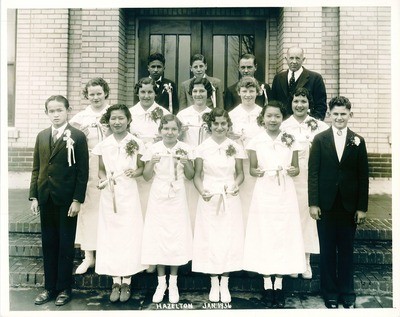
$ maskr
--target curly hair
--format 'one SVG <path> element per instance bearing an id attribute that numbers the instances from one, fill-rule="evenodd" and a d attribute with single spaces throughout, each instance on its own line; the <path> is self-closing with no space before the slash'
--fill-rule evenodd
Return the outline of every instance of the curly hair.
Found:
<path id="1" fill-rule="evenodd" d="M 212 122 L 214 122 L 216 121 L 216 117 L 222 117 L 226 118 L 228 125 L 229 129 L 232 125 L 232 122 L 230 117 L 227 111 L 221 108 L 214 108 L 211 112 L 205 113 L 202 116 L 203 121 L 207 124 L 208 133 L 209 132 L 211 132 L 211 128 Z"/>
<path id="2" fill-rule="evenodd" d="M 143 77 L 137 82 L 134 88 L 134 92 L 137 96 L 139 92 L 139 89 L 143 87 L 143 85 L 150 84 L 153 86 L 153 89 L 155 93 L 157 88 L 155 81 L 152 78 L 148 77 Z"/>
<path id="3" fill-rule="evenodd" d="M 207 98 L 210 98 L 212 94 L 213 90 L 212 85 L 207 78 L 198 78 L 194 77 L 190 82 L 189 87 L 189 95 L 192 95 L 192 91 L 194 87 L 194 85 L 203 85 L 207 92 Z"/>
<path id="4" fill-rule="evenodd" d="M 158 130 L 160 133 L 162 129 L 165 124 L 168 124 L 168 122 L 175 121 L 177 125 L 178 129 L 179 133 L 180 132 L 182 127 L 182 123 L 175 115 L 171 114 L 167 114 L 160 118 L 160 124 L 158 128 Z"/>
<path id="5" fill-rule="evenodd" d="M 109 125 L 109 123 L 112 111 L 119 110 L 120 110 L 124 111 L 125 115 L 126 116 L 128 121 L 127 130 L 129 130 L 131 121 L 132 121 L 132 117 L 130 112 L 127 106 L 123 104 L 115 104 L 106 109 L 106 113 L 104 113 L 100 120 L 100 123 L 103 124 Z"/>
<path id="6" fill-rule="evenodd" d="M 236 86 L 236 90 L 239 94 L 240 90 L 240 88 L 248 88 L 252 87 L 256 88 L 257 95 L 258 94 L 259 94 L 261 90 L 261 88 L 258 82 L 254 77 L 246 76 L 244 77 L 242 77 Z"/>
<path id="7" fill-rule="evenodd" d="M 264 116 L 267 108 L 270 107 L 278 108 L 282 114 L 283 117 L 285 117 L 286 113 L 286 109 L 284 105 L 280 101 L 274 100 L 270 100 L 267 105 L 264 107 L 263 108 L 261 112 L 258 116 L 256 120 L 258 125 L 262 127 L 264 126 Z"/>
<path id="8" fill-rule="evenodd" d="M 110 91 L 108 83 L 102 78 L 101 77 L 97 77 L 88 81 L 84 88 L 82 92 L 85 99 L 88 99 L 88 87 L 99 86 L 101 86 L 103 90 L 105 95 L 105 99 L 107 99 L 109 97 L 109 93 Z"/>
<path id="9" fill-rule="evenodd" d="M 313 109 L 312 108 L 314 104 L 313 98 L 310 92 L 306 88 L 302 87 L 301 88 L 297 88 L 293 95 L 290 95 L 289 102 L 290 107 L 292 104 L 292 102 L 295 96 L 302 96 L 307 98 L 308 100 L 309 105 L 309 109 Z"/>

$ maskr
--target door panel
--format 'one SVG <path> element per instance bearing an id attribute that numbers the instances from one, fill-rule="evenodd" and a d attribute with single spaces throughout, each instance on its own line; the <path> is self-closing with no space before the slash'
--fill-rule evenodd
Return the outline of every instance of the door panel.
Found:
<path id="1" fill-rule="evenodd" d="M 196 53 L 201 53 L 206 57 L 208 66 L 207 74 L 221 79 L 224 89 L 237 81 L 240 76 L 237 69 L 239 56 L 245 53 L 251 53 L 257 57 L 258 65 L 256 76 L 260 81 L 264 81 L 265 57 L 265 25 L 265 21 L 225 21 L 196 20 L 192 21 L 184 20 L 139 20 L 139 73 L 140 77 L 148 76 L 147 65 L 147 58 L 149 54 L 156 52 L 162 52 L 166 59 L 165 77 L 177 82 L 178 87 L 181 82 L 190 78 L 190 57 Z"/>

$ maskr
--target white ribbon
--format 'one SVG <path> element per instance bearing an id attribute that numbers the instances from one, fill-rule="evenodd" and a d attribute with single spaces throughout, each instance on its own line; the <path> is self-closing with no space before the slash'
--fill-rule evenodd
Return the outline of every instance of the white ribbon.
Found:
<path id="1" fill-rule="evenodd" d="M 220 196 L 220 198 L 219 198 L 216 210 L 216 215 L 218 215 L 221 211 L 221 213 L 225 213 L 226 212 L 227 202 L 227 196 L 228 194 L 232 195 L 236 192 L 232 191 L 229 191 L 227 190 L 228 186 L 226 185 L 224 185 L 224 187 L 222 191 L 218 192 L 213 192 L 209 193 L 209 195 L 214 196 Z M 222 205 L 222 209 L 221 207 Z"/>
<path id="2" fill-rule="evenodd" d="M 213 105 L 214 108 L 216 108 L 216 91 L 215 87 L 211 84 L 213 83 L 210 83 L 212 87 L 212 94 L 211 98 Z"/>
<path id="3" fill-rule="evenodd" d="M 111 192 L 112 196 L 113 205 L 114 213 L 117 213 L 116 198 L 115 194 L 115 190 L 114 186 L 116 185 L 115 179 L 119 177 L 120 176 L 125 174 L 124 172 L 120 172 L 119 174 L 114 175 L 114 172 L 110 172 L 110 176 L 106 177 L 108 178 L 101 182 L 100 182 L 98 186 L 101 187 L 106 186 L 104 185 L 108 184 Z"/>
<path id="4" fill-rule="evenodd" d="M 69 137 L 66 141 L 66 147 L 68 151 L 68 162 L 69 166 L 72 166 L 72 164 L 75 164 L 75 159 L 74 146 L 73 148 L 74 141 L 73 139 Z"/>

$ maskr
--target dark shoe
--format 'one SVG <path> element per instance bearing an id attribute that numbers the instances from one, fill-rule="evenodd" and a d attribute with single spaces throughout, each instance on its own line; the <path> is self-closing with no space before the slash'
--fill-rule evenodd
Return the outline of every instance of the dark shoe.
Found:
<path id="1" fill-rule="evenodd" d="M 120 298 L 120 293 L 121 285 L 117 283 L 114 283 L 112 286 L 112 291 L 110 295 L 110 302 L 114 303 L 118 301 Z"/>
<path id="2" fill-rule="evenodd" d="M 41 305 L 53 299 L 56 295 L 57 294 L 56 291 L 52 290 L 44 290 L 43 292 L 38 295 L 35 299 L 35 304 L 37 305 Z"/>
<path id="3" fill-rule="evenodd" d="M 125 302 L 129 300 L 131 295 L 130 289 L 130 285 L 124 283 L 121 285 L 120 294 L 119 300 L 122 302 Z"/>
<path id="4" fill-rule="evenodd" d="M 335 299 L 325 299 L 325 306 L 329 309 L 338 308 L 338 301 Z"/>
<path id="5" fill-rule="evenodd" d="M 272 308 L 274 304 L 274 291 L 271 289 L 266 289 L 268 290 L 264 290 L 263 299 L 265 304 L 267 308 Z"/>
<path id="6" fill-rule="evenodd" d="M 348 309 L 349 308 L 355 308 L 355 295 L 353 294 L 349 294 L 343 295 L 342 293 L 339 298 L 339 302 L 342 303 L 343 307 Z"/>
<path id="7" fill-rule="evenodd" d="M 355 308 L 355 302 L 353 301 L 344 301 L 343 303 L 343 307 L 347 309 L 350 308 Z"/>
<path id="8" fill-rule="evenodd" d="M 279 289 L 278 289 L 274 291 L 274 295 L 275 303 L 278 309 L 279 308 L 284 308 L 285 304 L 285 299 L 283 290 Z"/>
<path id="9" fill-rule="evenodd" d="M 71 290 L 65 290 L 61 292 L 60 292 L 56 299 L 55 304 L 57 306 L 62 306 L 66 304 L 70 301 L 71 301 Z"/>

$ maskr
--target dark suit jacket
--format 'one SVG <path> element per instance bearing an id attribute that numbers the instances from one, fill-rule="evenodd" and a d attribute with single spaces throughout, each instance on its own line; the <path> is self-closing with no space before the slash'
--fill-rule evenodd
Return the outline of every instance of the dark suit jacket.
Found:
<path id="1" fill-rule="evenodd" d="M 70 205 L 73 199 L 84 202 L 88 177 L 88 149 L 85 135 L 79 130 L 68 124 L 66 128 L 71 131 L 71 137 L 74 141 L 75 163 L 70 166 L 68 164 L 68 152 L 66 146 L 66 142 L 61 136 L 54 145 L 53 151 L 50 146 L 51 132 L 51 127 L 40 132 L 37 136 L 34 151 L 33 166 L 30 187 L 29 197 L 38 199 L 39 205 L 46 204 L 50 195 L 55 205 Z"/>
<path id="2" fill-rule="evenodd" d="M 227 89 L 224 93 L 224 109 L 229 112 L 231 110 L 241 103 L 241 99 L 236 90 L 236 87 L 238 83 L 237 81 L 235 84 L 227 88 Z M 263 94 L 256 97 L 256 104 L 262 107 L 264 107 L 265 103 L 265 99 L 264 94 Z M 265 83 L 264 84 L 264 90 L 265 88 L 267 94 L 268 100 L 271 100 L 271 89 L 269 85 Z M 262 83 L 260 81 L 259 84 L 261 88 Z"/>
<path id="3" fill-rule="evenodd" d="M 194 104 L 193 98 L 189 93 L 189 87 L 190 83 L 193 78 L 190 79 L 183 82 L 182 83 L 179 92 L 179 110 L 182 110 Z M 221 85 L 221 80 L 217 78 L 213 77 L 205 76 L 214 87 L 216 91 L 216 106 L 222 108 L 223 108 L 223 91 Z M 213 108 L 213 104 L 211 98 L 207 98 L 207 106 L 211 108 Z"/>
<path id="4" fill-rule="evenodd" d="M 318 73 L 309 70 L 303 67 L 303 71 L 302 73 L 296 82 L 296 87 L 295 89 L 304 87 L 310 92 L 313 97 L 314 105 L 312 109 L 310 109 L 310 115 L 320 120 L 324 120 L 327 109 L 327 97 L 325 85 L 322 76 Z M 288 83 L 288 70 L 279 73 L 275 75 L 272 85 L 271 98 L 280 101 L 286 106 L 287 112 L 287 117 L 293 114 L 292 108 L 289 102 L 290 97 Z"/>
<path id="5" fill-rule="evenodd" d="M 349 212 L 362 211 L 367 211 L 368 205 L 368 188 L 369 184 L 368 171 L 368 161 L 366 147 L 364 139 L 349 129 L 348 130 L 344 151 L 340 163 L 337 156 L 332 128 L 331 128 L 316 135 L 313 141 L 309 157 L 308 186 L 309 206 L 319 206 L 322 211 L 330 211 L 339 190 L 344 208 Z M 358 140 L 360 141 L 358 145 L 354 143 Z"/>
<path id="6" fill-rule="evenodd" d="M 156 93 L 155 102 L 159 105 L 168 110 L 169 110 L 169 97 L 168 93 L 164 89 L 164 85 L 170 83 L 172 86 L 172 102 L 173 114 L 177 114 L 179 110 L 178 98 L 178 94 L 176 84 L 172 81 L 163 77 L 162 78 L 161 83 L 159 82 L 156 83 L 158 87 L 155 92 Z M 134 98 L 134 102 L 135 104 L 140 101 L 138 97 L 135 93 Z"/>

